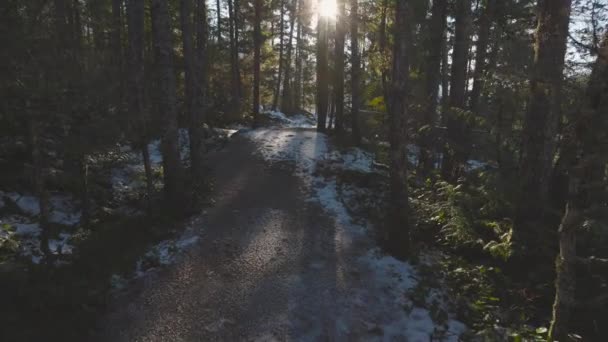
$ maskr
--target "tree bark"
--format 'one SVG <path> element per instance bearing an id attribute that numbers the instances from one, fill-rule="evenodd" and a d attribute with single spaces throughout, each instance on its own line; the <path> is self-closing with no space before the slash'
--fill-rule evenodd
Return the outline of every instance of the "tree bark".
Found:
<path id="1" fill-rule="evenodd" d="M 441 78 L 442 47 L 447 23 L 447 0 L 434 0 L 431 11 L 430 28 L 430 36 L 428 41 L 426 63 L 426 107 L 421 125 L 423 127 L 420 133 L 420 157 L 419 164 L 424 175 L 428 175 L 430 171 L 434 168 L 435 160 L 435 127 L 437 119 L 438 91 Z"/>
<path id="2" fill-rule="evenodd" d="M 40 211 L 39 214 L 39 224 L 41 229 L 40 240 L 40 248 L 48 262 L 51 255 L 49 247 L 49 221 L 50 209 L 49 196 L 46 187 L 46 175 L 40 140 L 39 118 L 32 117 L 29 121 L 29 142 L 31 149 L 31 160 L 33 168 L 33 181 L 38 201 Z"/>
<path id="3" fill-rule="evenodd" d="M 346 29 L 345 0 L 337 0 L 336 32 L 335 35 L 335 47 L 334 82 L 333 86 L 334 94 L 335 122 L 335 131 L 339 134 L 343 133 L 344 100 L 344 78 L 345 56 L 345 50 L 344 52 Z"/>
<path id="4" fill-rule="evenodd" d="M 469 26 L 471 6 L 470 0 L 457 1 L 456 9 L 454 47 L 453 52 L 450 85 L 449 107 L 445 112 L 447 115 L 447 131 L 446 140 L 443 153 L 444 158 L 442 166 L 442 174 L 443 178 L 449 181 L 455 181 L 461 173 L 463 164 L 468 156 L 470 146 L 470 128 L 465 117 L 468 115 L 463 115 L 466 108 L 465 102 L 468 56 L 470 37 Z"/>
<path id="5" fill-rule="evenodd" d="M 536 240 L 530 240 L 527 235 L 534 232 L 529 230 L 540 223 L 538 219 L 543 216 L 553 163 L 556 131 L 559 119 L 561 88 L 571 5 L 571 0 L 538 0 L 538 23 L 536 34 L 534 63 L 530 83 L 530 97 L 523 125 L 520 170 L 520 194 L 514 222 L 513 237 L 514 246 L 518 252 L 527 245 L 533 247 Z"/>
<path id="6" fill-rule="evenodd" d="M 351 125 L 353 142 L 357 146 L 361 144 L 361 134 L 359 122 L 359 113 L 362 101 L 361 96 L 361 58 L 359 50 L 359 31 L 358 27 L 359 21 L 358 0 L 351 0 L 351 15 L 350 20 L 351 28 L 351 53 L 352 57 L 351 84 L 351 95 L 352 99 L 351 112 Z"/>
<path id="7" fill-rule="evenodd" d="M 577 306 L 576 297 L 576 265 L 586 265 L 591 270 L 594 265 L 597 271 L 605 274 L 608 269 L 608 260 L 594 258 L 584 259 L 576 257 L 576 231 L 583 221 L 583 214 L 585 210 L 596 204 L 596 198 L 590 192 L 594 185 L 590 183 L 589 172 L 595 168 L 595 163 L 598 154 L 602 153 L 602 145 L 605 141 L 606 121 L 605 117 L 608 110 L 608 33 L 606 33 L 590 78 L 587 91 L 587 102 L 585 108 L 576 118 L 568 135 L 573 137 L 572 141 L 567 142 L 573 152 L 567 153 L 565 158 L 568 165 L 569 185 L 568 198 L 566 210 L 559 232 L 559 240 L 560 252 L 556 262 L 556 292 L 553 309 L 553 317 L 548 336 L 548 341 L 564 341 L 569 340 L 568 334 L 571 322 L 573 309 Z"/>
<path id="8" fill-rule="evenodd" d="M 216 0 L 216 5 L 217 25 L 217 32 L 216 30 L 217 38 L 218 48 L 222 46 L 221 41 L 222 43 L 222 38 L 221 21 L 222 17 L 221 16 L 221 0 Z"/>
<path id="9" fill-rule="evenodd" d="M 181 0 L 182 4 L 181 9 L 181 19 L 184 53 L 185 77 L 187 112 L 189 120 L 189 130 L 190 150 L 191 168 L 193 181 L 198 187 L 203 171 L 203 137 L 202 126 L 204 118 L 204 107 L 205 103 L 204 94 L 204 84 L 206 84 L 206 71 L 207 24 L 206 5 L 204 0 L 196 0 L 196 8 L 194 18 L 194 28 L 196 31 L 196 39 L 195 41 L 192 22 L 192 5 L 191 0 Z"/>
<path id="10" fill-rule="evenodd" d="M 297 23 L 296 48 L 295 70 L 294 91 L 294 110 L 299 111 L 302 109 L 302 77 L 303 68 L 302 53 L 303 48 L 302 31 L 301 10 L 302 7 L 301 0 L 298 0 L 298 8 L 301 8 L 298 12 Z"/>
<path id="11" fill-rule="evenodd" d="M 254 0 L 254 29 L 253 33 L 254 51 L 254 69 L 253 73 L 254 77 L 253 94 L 253 127 L 257 126 L 260 112 L 260 80 L 261 58 L 262 33 L 261 30 L 262 2 L 262 0 Z"/>
<path id="12" fill-rule="evenodd" d="M 328 51 L 328 18 L 324 16 L 321 16 L 318 21 L 317 58 L 317 100 L 316 98 L 317 106 L 317 131 L 325 131 L 327 120 L 329 84 Z"/>
<path id="13" fill-rule="evenodd" d="M 176 99 L 176 83 L 174 71 L 171 21 L 167 2 L 163 0 L 152 0 L 152 19 L 156 60 L 156 69 L 158 80 L 158 108 L 163 118 L 161 151 L 163 156 L 163 170 L 165 195 L 167 200 L 175 209 L 179 208 L 182 191 L 181 164 L 178 142 L 178 129 Z"/>
<path id="14" fill-rule="evenodd" d="M 576 202 L 576 199 L 571 198 L 568 202 L 564 216 L 559 229 L 559 244 L 560 252 L 556 260 L 556 271 L 557 275 L 555 281 L 556 293 L 553 308 L 553 317 L 548 336 L 548 341 L 565 341 L 569 340 L 568 331 L 572 311 L 575 307 L 576 303 L 575 297 L 576 285 L 576 230 L 582 221 L 582 216 L 581 209 Z M 571 195 L 576 197 L 578 192 L 577 185 L 578 180 L 571 179 Z"/>
<path id="15" fill-rule="evenodd" d="M 382 4 L 381 19 L 379 31 L 379 47 L 380 53 L 384 56 L 388 55 L 389 51 L 388 50 L 387 27 L 387 14 L 389 5 L 388 0 L 384 0 Z M 388 76 L 389 72 L 388 67 L 383 65 L 381 72 L 382 85 L 384 98 L 386 103 L 388 103 L 389 91 Z"/>
<path id="16" fill-rule="evenodd" d="M 390 197 L 388 217 L 388 231 L 387 240 L 390 250 L 397 255 L 404 256 L 409 252 L 409 213 L 407 171 L 407 144 L 408 94 L 409 72 L 411 32 L 410 22 L 411 14 L 409 1 L 397 1 L 396 6 L 394 28 L 394 38 L 393 59 L 388 109 L 389 113 L 389 137 L 390 147 L 389 151 L 390 165 L 389 171 L 390 177 Z"/>
<path id="17" fill-rule="evenodd" d="M 292 0 L 290 8 L 290 32 L 288 37 L 287 48 L 287 54 L 285 62 L 285 74 L 283 84 L 283 90 L 281 108 L 282 112 L 287 113 L 293 113 L 293 101 L 291 85 L 291 72 L 293 44 L 292 45 L 294 31 L 295 21 L 297 14 L 297 0 Z"/>
<path id="18" fill-rule="evenodd" d="M 484 3 L 484 8 L 479 21 L 479 31 L 476 46 L 475 67 L 473 75 L 473 87 L 470 94 L 470 99 L 469 108 L 475 115 L 479 115 L 479 103 L 482 91 L 483 91 L 485 80 L 485 75 L 487 67 L 486 61 L 488 53 L 487 54 L 490 30 L 495 17 L 496 5 L 496 0 L 486 0 Z"/>
<path id="19" fill-rule="evenodd" d="M 279 37 L 279 49 L 278 72 L 277 81 L 273 99 L 272 109 L 276 111 L 278 108 L 282 79 L 283 65 L 284 38 L 284 30 L 285 2 L 286 0 L 281 0 L 280 20 Z"/>
<path id="20" fill-rule="evenodd" d="M 231 99 L 231 108 L 230 112 L 231 118 L 236 118 L 240 115 L 241 93 L 239 58 L 238 27 L 238 15 L 239 11 L 238 0 L 228 0 L 229 18 L 230 48 L 231 72 L 231 90 L 232 94 Z"/>
<path id="21" fill-rule="evenodd" d="M 147 143 L 148 143 L 147 120 L 145 107 L 144 86 L 144 13 L 144 0 L 129 0 L 127 4 L 128 38 L 128 63 L 129 95 L 128 99 L 129 111 L 132 116 L 130 120 L 135 131 L 136 137 L 133 142 L 136 147 L 141 151 L 146 177 L 146 188 L 148 204 L 148 208 L 150 208 L 150 203 L 153 193 L 153 180 L 152 171 Z"/>

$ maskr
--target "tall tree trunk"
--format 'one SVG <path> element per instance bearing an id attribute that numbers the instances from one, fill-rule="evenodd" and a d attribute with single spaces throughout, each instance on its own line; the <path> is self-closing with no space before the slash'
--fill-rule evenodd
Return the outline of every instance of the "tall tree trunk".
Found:
<path id="1" fill-rule="evenodd" d="M 556 259 L 556 278 L 555 282 L 556 292 L 553 308 L 553 317 L 548 336 L 548 341 L 565 341 L 569 340 L 568 331 L 569 324 L 571 320 L 571 312 L 575 305 L 576 279 L 576 231 L 582 222 L 582 211 L 576 198 L 578 195 L 578 179 L 573 177 L 570 181 L 570 199 L 567 204 L 565 213 L 559 228 L 559 246 L 560 252 Z"/>
<path id="2" fill-rule="evenodd" d="M 461 172 L 464 163 L 468 157 L 470 140 L 470 128 L 466 118 L 467 115 L 462 115 L 465 109 L 466 79 L 468 60 L 469 44 L 470 40 L 469 27 L 471 5 L 470 0 L 463 0 L 457 2 L 455 25 L 454 47 L 453 51 L 450 86 L 449 107 L 446 112 L 447 114 L 447 131 L 446 142 L 443 153 L 444 157 L 442 168 L 442 175 L 446 180 L 453 181 L 457 179 Z"/>
<path id="3" fill-rule="evenodd" d="M 150 209 L 150 203 L 153 193 L 153 180 L 152 171 L 148 147 L 147 119 L 145 106 L 144 83 L 144 0 L 128 0 L 127 5 L 128 37 L 129 44 L 128 53 L 129 104 L 129 111 L 133 116 L 130 120 L 136 132 L 136 137 L 133 142 L 136 147 L 140 149 L 142 156 L 146 178 L 146 186 L 148 205 Z"/>
<path id="4" fill-rule="evenodd" d="M 513 243 L 516 251 L 523 252 L 526 246 L 534 246 L 534 227 L 540 223 L 538 219 L 543 216 L 553 163 L 555 144 L 555 139 L 560 113 L 560 104 L 561 88 L 571 5 L 571 0 L 538 0 L 538 24 L 536 34 L 534 63 L 530 83 L 530 97 L 523 127 L 520 173 L 521 185 L 513 232 Z"/>
<path id="5" fill-rule="evenodd" d="M 387 14 L 389 5 L 388 0 L 384 0 L 382 4 L 381 19 L 379 31 L 379 47 L 380 53 L 384 56 L 388 55 L 388 50 L 387 27 Z M 386 103 L 388 103 L 389 92 L 388 77 L 388 66 L 383 66 L 381 71 L 381 75 L 383 91 L 384 98 Z"/>
<path id="6" fill-rule="evenodd" d="M 279 37 L 279 51 L 278 72 L 277 81 L 273 99 L 273 103 L 272 106 L 273 110 L 277 110 L 278 108 L 280 91 L 282 82 L 283 63 L 284 45 L 284 26 L 286 6 L 285 3 L 288 0 L 281 0 L 280 20 Z"/>
<path id="7" fill-rule="evenodd" d="M 487 66 L 486 61 L 488 53 L 487 53 L 491 27 L 495 17 L 496 5 L 496 0 L 486 0 L 484 3 L 484 8 L 479 21 L 479 31 L 476 46 L 475 67 L 473 75 L 473 87 L 470 94 L 470 99 L 469 108 L 475 115 L 479 115 L 479 103 L 484 84 Z"/>
<path id="8" fill-rule="evenodd" d="M 297 23 L 296 46 L 295 68 L 294 91 L 294 110 L 299 111 L 302 109 L 301 92 L 302 94 L 302 76 L 303 68 L 302 53 L 303 49 L 302 30 L 302 25 L 300 12 L 302 7 L 301 0 L 298 0 L 298 8 L 300 8 L 298 15 Z"/>
<path id="9" fill-rule="evenodd" d="M 426 106 L 422 122 L 423 127 L 420 133 L 420 158 L 419 163 L 422 169 L 422 173 L 426 175 L 434 168 L 435 160 L 435 143 L 436 139 L 435 128 L 437 117 L 438 93 L 441 76 L 442 49 L 447 23 L 447 0 L 434 0 L 431 11 L 430 28 L 430 36 L 428 41 L 426 63 Z"/>
<path id="10" fill-rule="evenodd" d="M 113 62 L 112 62 L 115 72 L 115 76 L 118 81 L 117 82 L 116 92 L 115 96 L 118 109 L 121 113 L 123 104 L 125 91 L 126 90 L 124 72 L 124 62 L 123 57 L 124 55 L 122 41 L 122 29 L 123 25 L 122 10 L 123 0 L 112 0 L 112 30 L 111 35 L 112 57 Z"/>
<path id="11" fill-rule="evenodd" d="M 447 29 L 444 33 L 444 35 L 441 46 L 442 51 L 441 72 L 441 100 L 440 98 L 441 112 L 440 110 L 441 115 L 440 122 L 442 127 L 445 127 L 447 124 L 447 112 L 449 96 L 449 63 L 448 54 L 449 50 L 448 43 L 448 36 Z"/>
<path id="12" fill-rule="evenodd" d="M 228 0 L 228 7 L 230 16 L 229 21 L 231 68 L 231 90 L 232 94 L 231 99 L 231 117 L 235 118 L 240 115 L 241 93 L 240 75 L 239 66 L 239 60 L 238 25 L 238 17 L 239 11 L 238 0 Z"/>
<path id="13" fill-rule="evenodd" d="M 29 142 L 31 150 L 31 160 L 33 168 L 33 181 L 38 201 L 40 211 L 39 214 L 39 224 L 41 229 L 40 242 L 40 248 L 48 262 L 51 255 L 49 247 L 49 221 L 50 209 L 49 196 L 46 187 L 46 179 L 45 164 L 41 149 L 40 136 L 39 119 L 34 117 L 29 120 Z"/>
<path id="14" fill-rule="evenodd" d="M 325 131 L 327 118 L 329 90 L 329 83 L 328 50 L 328 18 L 322 15 L 318 20 L 317 59 L 317 92 L 316 96 L 317 108 L 317 131 Z"/>
<path id="15" fill-rule="evenodd" d="M 221 0 L 216 0 L 216 5 L 217 25 L 217 32 L 216 30 L 217 38 L 218 48 L 222 46 L 222 37 L 221 18 L 222 20 L 221 13 Z"/>
<path id="16" fill-rule="evenodd" d="M 407 101 L 409 89 L 409 71 L 411 35 L 411 16 L 410 1 L 396 1 L 394 29 L 394 38 L 393 59 L 388 107 L 389 113 L 389 137 L 390 147 L 389 151 L 390 165 L 389 171 L 390 175 L 390 197 L 388 217 L 388 232 L 387 241 L 392 252 L 402 256 L 406 255 L 409 251 L 409 213 L 407 171 L 407 133 L 408 105 Z"/>
<path id="17" fill-rule="evenodd" d="M 295 21 L 297 14 L 297 0 L 292 0 L 290 7 L 290 30 L 288 38 L 287 47 L 287 54 L 285 62 L 285 74 L 283 84 L 283 91 L 281 104 L 281 108 L 282 112 L 287 113 L 292 113 L 294 109 L 293 106 L 293 100 L 291 84 L 291 74 L 293 43 L 292 45 L 294 31 Z"/>
<path id="18" fill-rule="evenodd" d="M 189 122 L 190 153 L 192 177 L 194 183 L 198 185 L 203 171 L 202 159 L 203 155 L 202 146 L 202 131 L 204 104 L 202 87 L 205 81 L 201 77 L 206 63 L 205 59 L 207 35 L 206 8 L 204 1 L 197 0 L 194 21 L 196 28 L 196 51 L 193 28 L 193 11 L 192 0 L 181 0 L 180 13 L 183 47 L 184 52 L 186 109 Z"/>
<path id="19" fill-rule="evenodd" d="M 334 82 L 333 86 L 334 94 L 335 122 L 335 131 L 339 134 L 343 133 L 344 100 L 344 77 L 345 57 L 345 53 L 344 49 L 345 45 L 346 25 L 345 0 L 337 0 L 336 32 L 335 35 L 335 53 L 334 76 Z"/>
<path id="20" fill-rule="evenodd" d="M 568 169 L 569 183 L 567 207 L 559 231 L 559 241 L 560 251 L 556 261 L 556 293 L 553 308 L 553 317 L 548 336 L 548 341 L 569 341 L 569 329 L 572 322 L 572 312 L 575 306 L 576 284 L 576 231 L 582 223 L 584 210 L 591 206 L 595 206 L 599 202 L 594 193 L 598 187 L 602 193 L 603 187 L 593 183 L 597 180 L 589 176 L 597 166 L 597 159 L 605 153 L 605 146 L 606 116 L 608 112 L 608 33 L 606 33 L 598 52 L 598 56 L 591 75 L 587 89 L 587 102 L 584 111 L 576 117 L 574 132 L 575 141 L 568 141 L 568 147 L 575 152 L 565 154 L 566 161 L 569 165 Z"/>
<path id="21" fill-rule="evenodd" d="M 351 83 L 351 95 L 352 99 L 351 116 L 351 125 L 353 141 L 355 145 L 361 145 L 361 133 L 359 123 L 359 113 L 362 101 L 361 96 L 361 57 L 359 51 L 359 31 L 358 27 L 359 21 L 358 0 L 351 0 L 351 15 L 350 20 L 351 28 L 351 52 L 352 56 Z"/>
<path id="22" fill-rule="evenodd" d="M 262 0 L 254 0 L 254 30 L 253 34 L 254 50 L 254 69 L 253 73 L 254 77 L 253 86 L 253 127 L 257 126 L 259 118 L 260 108 L 260 80 L 261 58 L 261 54 L 262 36 L 261 27 L 262 5 Z"/>
<path id="23" fill-rule="evenodd" d="M 187 117 L 191 119 L 194 115 L 194 112 L 197 111 L 195 97 L 195 84 L 197 77 L 198 68 L 195 67 L 193 23 L 193 9 L 192 0 L 180 0 L 180 22 L 181 26 L 184 64 L 184 76 L 185 82 L 184 86 L 185 92 L 185 104 Z M 190 126 L 195 124 L 193 121 Z"/>
<path id="24" fill-rule="evenodd" d="M 161 147 L 163 158 L 164 189 L 167 200 L 175 209 L 179 209 L 182 190 L 181 181 L 181 163 L 178 142 L 178 129 L 176 99 L 176 84 L 173 59 L 172 30 L 167 1 L 161 0 L 152 0 L 152 18 L 156 59 L 156 70 L 158 78 L 158 108 L 163 118 L 163 126 Z"/>

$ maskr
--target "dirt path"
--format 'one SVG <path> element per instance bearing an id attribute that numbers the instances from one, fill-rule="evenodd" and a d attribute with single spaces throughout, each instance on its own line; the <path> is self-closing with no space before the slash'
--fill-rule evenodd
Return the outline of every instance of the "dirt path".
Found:
<path id="1" fill-rule="evenodd" d="M 270 164 L 256 153 L 275 140 L 276 131 L 269 131 L 267 140 L 253 140 L 244 135 L 237 134 L 226 149 L 211 157 L 216 183 L 216 204 L 194 226 L 200 228 L 200 242 L 178 263 L 148 279 L 134 299 L 117 307 L 105 322 L 101 340 L 109 341 L 195 341 L 344 340 L 428 341 L 434 329 L 427 312 L 412 310 L 405 313 L 403 306 L 409 303 L 400 291 L 413 285 L 402 276 L 410 272 L 408 264 L 399 264 L 392 258 L 380 259 L 393 274 L 379 274 L 359 261 L 373 246 L 370 238 L 353 239 L 345 233 L 341 223 L 310 198 L 310 190 L 296 170 L 295 164 L 288 161 Z M 316 132 L 308 130 L 281 131 L 287 144 L 305 144 L 319 138 Z"/>

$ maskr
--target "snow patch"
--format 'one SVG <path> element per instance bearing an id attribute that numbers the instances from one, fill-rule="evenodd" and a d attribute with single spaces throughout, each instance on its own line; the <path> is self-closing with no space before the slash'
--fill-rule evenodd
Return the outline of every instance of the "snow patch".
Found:
<path id="1" fill-rule="evenodd" d="M 55 193 L 50 196 L 49 201 L 50 209 L 49 220 L 50 222 L 70 226 L 79 223 L 81 218 L 81 213 L 76 208 L 76 204 L 72 197 Z M 22 212 L 27 215 L 36 216 L 40 214 L 39 200 L 36 196 L 20 194 L 15 192 L 5 193 L 0 191 L 0 198 L 6 197 L 13 201 Z"/>
<path id="2" fill-rule="evenodd" d="M 283 127 L 300 128 L 312 128 L 316 127 L 316 120 L 312 117 L 307 116 L 303 114 L 297 114 L 289 117 L 282 112 L 270 110 L 263 113 L 273 119 L 280 122 Z"/>
<path id="3" fill-rule="evenodd" d="M 138 278 L 143 276 L 155 269 L 156 266 L 164 266 L 169 265 L 177 261 L 180 255 L 199 241 L 200 237 L 194 233 L 193 229 L 189 228 L 176 239 L 170 239 L 162 241 L 148 249 L 144 256 L 138 260 L 136 264 L 135 277 Z"/>

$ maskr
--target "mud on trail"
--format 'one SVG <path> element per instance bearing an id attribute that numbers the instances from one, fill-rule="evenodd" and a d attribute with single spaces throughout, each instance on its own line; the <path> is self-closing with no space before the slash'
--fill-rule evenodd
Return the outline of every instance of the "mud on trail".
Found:
<path id="1" fill-rule="evenodd" d="M 406 294 L 415 284 L 415 271 L 410 265 L 378 252 L 366 225 L 355 224 L 337 198 L 335 181 L 314 175 L 316 163 L 329 155 L 329 143 L 324 135 L 309 129 L 284 129 L 255 130 L 236 134 L 226 148 L 209 157 L 209 164 L 214 165 L 215 205 L 193 223 L 201 239 L 175 264 L 145 278 L 136 294 L 117 300 L 108 316 L 103 319 L 95 338 L 104 341 L 239 341 L 243 340 L 274 341 L 294 340 L 301 341 L 331 340 L 428 341 L 433 337 L 442 340 L 455 340 L 467 328 L 453 318 L 441 323 L 434 323 L 428 310 L 414 306 Z"/>

